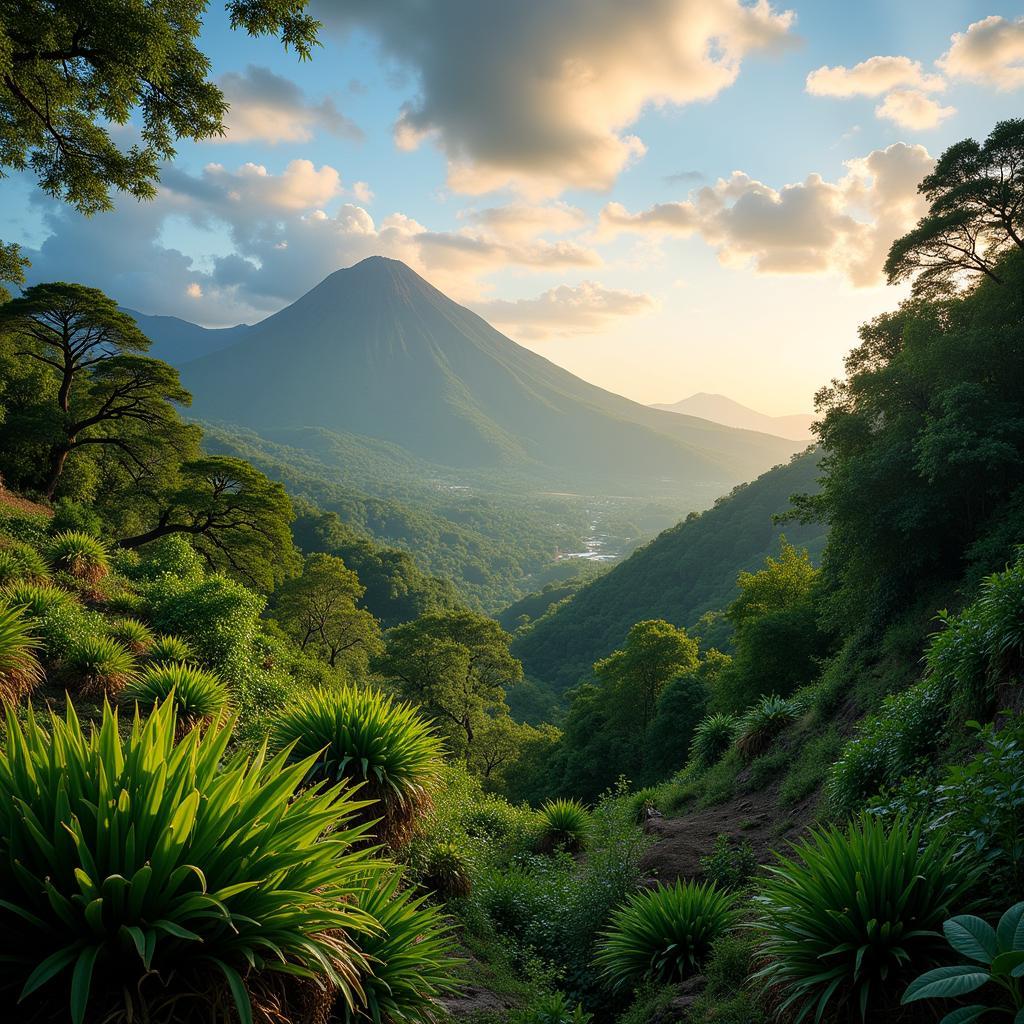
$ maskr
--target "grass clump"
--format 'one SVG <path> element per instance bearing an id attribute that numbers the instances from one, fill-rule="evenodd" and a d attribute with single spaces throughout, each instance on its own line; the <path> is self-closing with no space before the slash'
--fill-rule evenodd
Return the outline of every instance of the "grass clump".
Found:
<path id="1" fill-rule="evenodd" d="M 559 849 L 572 853 L 578 852 L 585 846 L 590 824 L 590 815 L 586 808 L 576 800 L 566 799 L 550 800 L 543 804 L 539 812 L 539 824 L 540 830 L 537 842 L 538 852 L 549 853 Z"/>
<path id="2" fill-rule="evenodd" d="M 23 612 L 18 608 L 10 605 L 0 604 L 0 701 L 6 704 L 15 704 L 32 691 L 41 680 L 43 676 L 37 656 L 39 642 Z"/>
<path id="3" fill-rule="evenodd" d="M 99 583 L 109 572 L 109 562 L 106 547 L 102 542 L 90 534 L 78 531 L 64 531 L 53 537 L 47 547 L 47 556 L 51 566 L 56 570 L 66 572 L 78 580 L 91 585 Z"/>
<path id="4" fill-rule="evenodd" d="M 697 767 L 706 769 L 717 763 L 731 747 L 735 739 L 738 723 L 736 717 L 730 714 L 720 712 L 705 717 L 696 727 L 691 744 L 690 757 Z"/>
<path id="5" fill-rule="evenodd" d="M 199 725 L 206 725 L 220 718 L 229 707 L 229 693 L 224 683 L 214 674 L 195 667 L 176 663 L 149 666 L 121 692 L 120 699 L 125 703 L 137 703 L 143 711 L 168 701 L 174 706 L 180 734 Z"/>
<path id="6" fill-rule="evenodd" d="M 137 663 L 135 657 L 129 649 L 119 642 L 109 637 L 95 634 L 87 634 L 77 638 L 71 645 L 62 662 L 63 671 L 70 677 L 74 691 L 86 697 L 112 696 L 119 693 L 137 677 Z"/>
<path id="7" fill-rule="evenodd" d="M 800 709 L 796 701 L 779 697 L 774 695 L 764 697 L 744 714 L 738 722 L 736 744 L 742 756 L 749 761 L 765 753 L 780 733 L 798 717 Z"/>
<path id="8" fill-rule="evenodd" d="M 108 635 L 121 643 L 135 655 L 140 656 L 147 654 L 154 643 L 154 634 L 144 623 L 134 618 L 127 617 L 113 621 L 107 628 Z"/>
<path id="9" fill-rule="evenodd" d="M 466 858 L 455 842 L 449 841 L 437 841 L 430 846 L 425 853 L 421 877 L 421 884 L 428 889 L 436 892 L 444 898 L 463 897 L 470 895 L 472 884 L 470 868 Z"/>
<path id="10" fill-rule="evenodd" d="M 158 634 L 154 638 L 147 652 L 147 658 L 153 663 L 166 663 L 170 662 L 187 663 L 193 659 L 193 652 L 187 641 L 174 635 Z"/>
<path id="11" fill-rule="evenodd" d="M 46 562 L 35 547 L 25 542 L 5 538 L 0 541 L 0 587 L 20 582 L 29 583 L 44 583 L 50 574 Z"/>
<path id="12" fill-rule="evenodd" d="M 40 619 L 55 609 L 64 608 L 77 604 L 76 598 L 66 591 L 50 585 L 21 582 L 6 587 L 0 596 L 9 604 L 23 608 L 31 618 Z"/>
<path id="13" fill-rule="evenodd" d="M 510 1024 L 590 1024 L 594 1015 L 584 1010 L 581 1004 L 573 1005 L 563 993 L 556 992 L 543 995 L 534 1001 L 529 1007 L 513 1013 L 509 1019 Z"/>

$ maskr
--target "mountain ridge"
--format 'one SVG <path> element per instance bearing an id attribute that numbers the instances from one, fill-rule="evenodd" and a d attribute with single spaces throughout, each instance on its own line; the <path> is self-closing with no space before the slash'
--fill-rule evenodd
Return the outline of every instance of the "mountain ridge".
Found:
<path id="1" fill-rule="evenodd" d="M 703 392 L 698 392 L 674 403 L 654 403 L 651 407 L 663 411 L 694 416 L 727 426 L 764 432 L 794 440 L 810 441 L 813 436 L 810 429 L 815 417 L 811 414 L 795 414 L 775 416 L 762 413 L 723 394 Z"/>

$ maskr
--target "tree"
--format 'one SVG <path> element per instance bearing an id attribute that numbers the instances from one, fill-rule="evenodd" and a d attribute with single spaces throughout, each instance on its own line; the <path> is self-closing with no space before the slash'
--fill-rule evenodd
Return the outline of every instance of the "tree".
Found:
<path id="1" fill-rule="evenodd" d="M 516 722 L 505 709 L 486 717 L 476 734 L 468 763 L 470 770 L 486 782 L 496 787 L 502 783 L 506 770 L 517 763 L 525 746 L 541 737 L 542 733 L 531 725 Z"/>
<path id="2" fill-rule="evenodd" d="M 818 574 L 806 549 L 798 550 L 782 536 L 780 540 L 780 553 L 778 558 L 767 556 L 764 567 L 756 572 L 741 571 L 736 582 L 741 593 L 728 607 L 726 615 L 739 633 L 747 624 L 774 612 L 786 610 L 805 599 L 810 594 Z"/>
<path id="3" fill-rule="evenodd" d="M 636 722 L 638 734 L 642 734 L 649 724 L 660 692 L 670 679 L 696 668 L 698 664 L 698 642 L 687 635 L 686 630 L 663 620 L 647 620 L 637 623 L 630 629 L 623 647 L 594 665 L 594 672 L 600 683 L 617 697 L 623 721 Z"/>
<path id="4" fill-rule="evenodd" d="M 503 709 L 506 689 L 522 679 L 522 665 L 509 651 L 511 637 L 493 619 L 475 612 L 460 610 L 432 613 L 391 630 L 385 637 L 385 653 L 376 663 L 377 670 L 397 682 L 404 695 L 422 706 L 446 726 L 451 746 L 470 762 L 478 730 L 485 724 L 486 715 Z"/>
<path id="5" fill-rule="evenodd" d="M 914 229 L 893 243 L 884 267 L 890 284 L 915 276 L 916 293 L 946 293 L 954 290 L 965 275 L 983 275 L 998 284 L 1003 280 L 998 267 L 1000 256 L 1011 248 L 1024 249 L 1024 119 L 999 122 L 982 145 L 970 138 L 951 146 L 940 157 L 932 173 L 925 177 L 917 190 L 929 201 L 929 211 Z"/>
<path id="6" fill-rule="evenodd" d="M 271 481 L 246 461 L 222 456 L 210 456 L 186 462 L 180 467 L 176 486 L 166 493 L 153 496 L 155 524 L 140 534 L 120 539 L 119 547 L 133 550 L 167 535 L 180 534 L 187 536 L 211 567 L 230 570 L 247 583 L 265 592 L 283 581 L 297 561 L 289 528 L 293 515 L 290 500 L 282 485 Z"/>
<path id="7" fill-rule="evenodd" d="M 356 574 L 346 567 L 341 558 L 319 553 L 306 557 L 301 574 L 285 582 L 275 595 L 274 606 L 275 617 L 301 650 L 314 653 L 333 668 L 343 663 L 356 670 L 365 670 L 370 656 L 380 653 L 382 647 L 379 625 L 371 613 L 357 606 L 365 591 Z"/>

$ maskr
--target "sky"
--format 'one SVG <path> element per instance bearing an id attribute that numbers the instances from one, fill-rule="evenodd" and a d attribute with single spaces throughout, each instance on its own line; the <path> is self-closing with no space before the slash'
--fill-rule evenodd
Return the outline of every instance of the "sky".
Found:
<path id="1" fill-rule="evenodd" d="M 115 210 L 87 219 L 41 194 L 28 174 L 11 176 L 0 187 L 0 239 L 21 243 L 33 261 L 29 281 L 69 279 L 102 288 L 124 306 L 213 326 L 257 321 L 305 293 L 328 274 L 376 253 L 400 259 L 516 340 L 589 381 L 644 403 L 673 402 L 697 391 L 720 392 L 771 415 L 811 411 L 815 391 L 842 372 L 843 355 L 856 344 L 858 324 L 896 305 L 906 292 L 885 285 L 880 269 L 890 242 L 911 227 L 925 209 L 916 187 L 945 147 L 965 137 L 983 138 L 998 120 L 1024 114 L 1024 4 L 959 0 L 805 0 L 789 4 L 721 0 L 312 0 L 312 12 L 325 23 L 314 58 L 303 63 L 274 41 L 231 32 L 217 4 L 211 5 L 201 43 L 230 105 L 224 138 L 180 145 L 152 203 L 117 196 Z M 136 133 L 132 124 L 115 129 L 126 146 Z"/>

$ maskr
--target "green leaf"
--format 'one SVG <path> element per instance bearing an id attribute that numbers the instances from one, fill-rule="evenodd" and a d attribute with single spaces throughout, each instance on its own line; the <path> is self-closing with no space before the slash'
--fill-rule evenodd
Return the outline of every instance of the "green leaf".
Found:
<path id="1" fill-rule="evenodd" d="M 922 999 L 957 997 L 976 990 L 988 982 L 990 978 L 988 973 L 966 965 L 958 965 L 938 968 L 923 974 L 909 985 L 900 1002 L 905 1004 Z"/>
<path id="2" fill-rule="evenodd" d="M 943 929 L 947 939 L 953 948 L 968 958 L 989 965 L 999 952 L 996 932 L 985 922 L 976 916 L 962 915 L 944 922 Z"/>
<path id="3" fill-rule="evenodd" d="M 997 926 L 997 935 L 1000 949 L 1004 951 L 1013 951 L 1024 949 L 1024 900 L 1009 908 L 1002 916 Z"/>
<path id="4" fill-rule="evenodd" d="M 240 1024 L 253 1024 L 253 1018 L 250 998 L 240 975 L 236 970 L 220 959 L 215 959 L 215 963 L 219 966 L 226 978 L 239 1014 Z"/>
<path id="5" fill-rule="evenodd" d="M 1024 965 L 1024 951 L 1013 951 L 1000 954 L 995 958 L 992 964 L 991 971 L 994 976 L 1018 976 L 1013 973 Z"/>
<path id="6" fill-rule="evenodd" d="M 985 1005 L 975 1004 L 970 1006 L 958 1008 L 941 1019 L 940 1024 L 969 1024 L 979 1019 L 987 1013 L 988 1009 Z"/>
<path id="7" fill-rule="evenodd" d="M 93 971 L 96 959 L 100 951 L 100 947 L 95 945 L 84 948 L 80 954 L 75 965 L 72 978 L 70 1004 L 71 1018 L 74 1024 L 82 1024 L 87 1009 L 90 992 Z"/>
<path id="8" fill-rule="evenodd" d="M 19 1003 L 72 963 L 76 958 L 81 947 L 80 943 L 75 943 L 52 954 L 40 963 L 29 976 L 23 987 L 19 997 Z"/>

